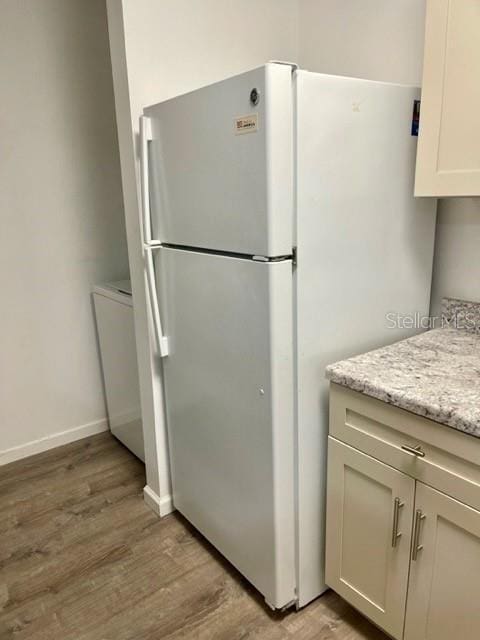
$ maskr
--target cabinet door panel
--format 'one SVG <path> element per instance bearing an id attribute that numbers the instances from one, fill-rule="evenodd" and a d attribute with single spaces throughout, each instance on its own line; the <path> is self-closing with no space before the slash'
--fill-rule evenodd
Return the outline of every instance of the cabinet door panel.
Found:
<path id="1" fill-rule="evenodd" d="M 472 0 L 428 0 L 427 7 L 422 101 L 415 190 L 416 195 L 445 196 L 471 196 L 480 194 L 480 84 L 478 80 L 480 73 L 479 38 L 480 26 L 480 3 Z"/>
<path id="2" fill-rule="evenodd" d="M 401 638 L 403 633 L 415 484 L 414 480 L 394 469 L 330 437 L 329 438 L 327 521 L 326 576 L 327 584 L 354 606 L 395 638 Z M 396 497 L 404 505 L 398 508 L 398 536 L 393 547 L 393 532 Z"/>
<path id="3" fill-rule="evenodd" d="M 480 608 L 478 600 L 480 589 L 480 512 L 473 509 L 421 483 L 417 483 L 415 510 L 420 510 L 425 517 L 421 525 L 419 544 L 423 547 L 418 553 L 417 560 L 411 562 L 405 634 L 405 640 L 477 640 L 480 636 Z"/>

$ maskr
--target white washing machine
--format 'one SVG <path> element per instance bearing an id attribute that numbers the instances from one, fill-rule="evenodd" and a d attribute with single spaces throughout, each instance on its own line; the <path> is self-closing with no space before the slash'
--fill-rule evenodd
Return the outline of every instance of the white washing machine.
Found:
<path id="1" fill-rule="evenodd" d="M 95 285 L 93 295 L 100 348 L 109 423 L 112 434 L 116 437 L 141 460 L 145 460 L 140 400 L 140 396 L 134 328 L 133 305 L 130 280 Z"/>

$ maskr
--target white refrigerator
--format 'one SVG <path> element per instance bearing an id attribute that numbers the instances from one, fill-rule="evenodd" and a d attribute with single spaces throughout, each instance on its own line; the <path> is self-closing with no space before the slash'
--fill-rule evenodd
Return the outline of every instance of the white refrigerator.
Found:
<path id="1" fill-rule="evenodd" d="M 411 335 L 412 330 L 391 327 L 386 314 L 429 314 L 436 201 L 412 197 L 416 143 L 412 121 L 419 92 L 417 88 L 306 72 L 288 64 L 270 63 L 259 68 L 144 109 L 141 125 L 143 213 L 142 236 L 151 324 L 163 370 L 174 506 L 262 593 L 270 607 L 303 606 L 324 591 L 324 542 L 326 439 L 328 428 L 328 388 L 323 373 L 328 363 Z"/>

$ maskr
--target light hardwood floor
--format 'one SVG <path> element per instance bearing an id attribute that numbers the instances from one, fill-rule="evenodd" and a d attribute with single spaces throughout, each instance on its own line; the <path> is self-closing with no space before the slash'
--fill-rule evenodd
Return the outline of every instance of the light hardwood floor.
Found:
<path id="1" fill-rule="evenodd" d="M 331 640 L 387 639 L 331 591 L 301 611 L 282 614 L 269 611 L 258 594 L 208 543 L 179 516 L 173 514 L 161 520 L 143 504 L 144 469 L 142 465 L 109 434 L 102 434 L 0 468 L 0 638 L 24 640 L 177 640 L 181 638 L 205 640 Z"/>

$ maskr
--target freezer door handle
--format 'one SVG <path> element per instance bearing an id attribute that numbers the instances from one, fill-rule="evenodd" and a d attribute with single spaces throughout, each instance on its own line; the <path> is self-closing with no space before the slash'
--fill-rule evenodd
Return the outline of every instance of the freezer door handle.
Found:
<path id="1" fill-rule="evenodd" d="M 141 207 L 141 227 L 143 235 L 143 243 L 149 245 L 152 241 L 152 234 L 150 208 L 149 177 L 148 143 L 152 140 L 151 121 L 149 117 L 141 116 L 140 119 L 140 161 L 142 206 Z"/>
<path id="2" fill-rule="evenodd" d="M 169 352 L 168 345 L 168 339 L 163 333 L 158 298 L 152 249 L 161 246 L 159 242 L 152 241 L 152 233 L 150 211 L 149 177 L 148 154 L 148 142 L 152 139 L 151 126 L 151 122 L 149 118 L 141 115 L 140 122 L 140 157 L 142 204 L 141 209 L 141 226 L 143 238 L 143 249 L 145 276 L 147 295 L 150 305 L 152 319 L 155 337 L 160 356 L 163 357 L 167 356 Z"/>

